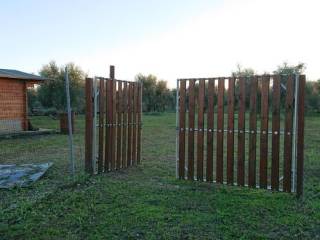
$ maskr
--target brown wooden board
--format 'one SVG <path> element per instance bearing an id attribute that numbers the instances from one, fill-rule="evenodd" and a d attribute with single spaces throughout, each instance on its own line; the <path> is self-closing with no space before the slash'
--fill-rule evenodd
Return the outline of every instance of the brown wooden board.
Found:
<path id="1" fill-rule="evenodd" d="M 99 151 L 98 158 L 98 173 L 99 173 L 103 172 L 104 164 L 104 126 L 105 110 L 104 112 L 105 106 L 105 92 L 104 94 L 105 89 L 104 84 L 105 86 L 105 81 L 104 79 L 100 79 L 99 84 L 99 148 L 98 153 Z"/>
<path id="2" fill-rule="evenodd" d="M 188 133 L 188 179 L 190 180 L 194 180 L 194 137 L 195 117 L 195 89 L 194 91 L 195 85 L 195 80 L 190 80 L 189 83 L 188 93 L 189 97 L 188 110 L 189 110 L 188 115 L 189 132 Z"/>
<path id="3" fill-rule="evenodd" d="M 132 165 L 132 109 L 133 91 L 133 83 L 128 83 L 128 128 L 127 145 L 127 165 L 130 166 Z"/>
<path id="4" fill-rule="evenodd" d="M 111 156 L 111 136 L 112 138 L 111 125 L 110 127 L 112 120 L 112 82 L 109 80 L 107 80 L 106 83 L 106 127 L 105 132 L 106 130 L 105 137 L 105 163 L 104 170 L 105 172 L 110 170 Z"/>
<path id="5" fill-rule="evenodd" d="M 261 88 L 261 121 L 260 142 L 260 169 L 259 173 L 260 177 L 259 184 L 260 188 L 267 188 L 268 182 L 267 174 L 268 164 L 268 132 L 269 110 L 269 94 L 270 76 L 266 75 L 262 77 Z"/>
<path id="6" fill-rule="evenodd" d="M 138 85 L 138 107 L 137 112 L 138 116 L 137 125 L 138 130 L 137 137 L 137 163 L 140 164 L 141 160 L 141 138 L 142 126 L 141 117 L 142 97 L 142 85 L 140 82 Z"/>
<path id="7" fill-rule="evenodd" d="M 237 173 L 237 184 L 240 186 L 244 186 L 245 182 L 245 131 L 245 115 L 246 105 L 245 100 L 246 96 L 245 91 L 246 91 L 245 87 L 245 83 L 246 79 L 244 77 L 240 77 L 239 80 L 239 102 L 238 123 L 238 152 Z"/>
<path id="8" fill-rule="evenodd" d="M 115 170 L 116 164 L 115 166 L 116 160 L 116 145 L 117 131 L 116 133 L 117 126 L 116 128 L 117 123 L 116 106 L 116 80 L 111 80 L 112 82 L 112 126 L 111 131 L 112 129 L 111 147 L 111 170 Z"/>
<path id="9" fill-rule="evenodd" d="M 228 81 L 228 122 L 227 143 L 227 184 L 231 184 L 231 186 L 234 182 L 234 110 L 235 82 L 235 78 L 231 77 Z"/>
<path id="10" fill-rule="evenodd" d="M 122 134 L 122 162 L 121 164 L 123 168 L 126 168 L 127 166 L 127 136 L 128 130 L 127 132 L 128 116 L 128 90 L 127 83 L 125 82 L 123 83 L 122 96 L 122 109 L 123 121 Z"/>
<path id="11" fill-rule="evenodd" d="M 202 181 L 203 179 L 203 172 L 204 142 L 204 110 L 205 90 L 205 80 L 199 80 L 198 102 L 198 122 L 197 143 L 197 179 Z"/>
<path id="12" fill-rule="evenodd" d="M 214 121 L 214 106 L 215 80 L 211 78 L 208 82 L 208 100 L 207 121 L 207 156 L 206 177 L 206 181 L 211 182 L 213 181 L 213 141 Z"/>
<path id="13" fill-rule="evenodd" d="M 285 119 L 284 140 L 284 151 L 283 158 L 284 156 L 283 181 L 283 191 L 287 192 L 291 192 L 291 184 L 292 152 L 292 138 L 293 116 L 293 112 L 294 90 L 294 79 L 292 75 L 287 76 L 286 90 L 285 111 Z"/>
<path id="14" fill-rule="evenodd" d="M 217 132 L 216 157 L 217 155 L 216 164 L 216 182 L 219 183 L 223 183 L 223 170 L 224 172 L 223 165 L 224 160 L 223 158 L 224 146 L 223 142 L 224 142 L 224 94 L 224 87 L 225 79 L 223 78 L 219 78 L 218 83 L 218 95 L 217 104 L 218 108 L 217 117 Z"/>
<path id="15" fill-rule="evenodd" d="M 305 86 L 306 80 L 305 75 L 300 75 L 299 78 L 299 82 L 298 101 L 298 105 L 297 132 L 297 196 L 300 197 L 303 195 L 303 186 L 304 158 L 304 122 L 305 100 Z"/>
<path id="16" fill-rule="evenodd" d="M 122 158 L 121 160 L 122 154 L 122 148 L 121 150 L 122 144 L 122 94 L 123 96 L 122 89 L 122 83 L 121 81 L 117 81 L 118 85 L 117 98 L 117 155 L 116 168 L 120 170 L 121 166 Z"/>
<path id="17" fill-rule="evenodd" d="M 92 93 L 93 81 L 91 78 L 87 78 L 86 81 L 85 89 L 86 97 L 86 114 L 85 135 L 85 171 L 90 174 L 93 174 L 92 155 L 92 144 L 93 138 L 92 140 L 93 132 L 93 97 Z"/>
<path id="18" fill-rule="evenodd" d="M 180 81 L 179 96 L 179 162 L 178 160 L 179 166 L 179 178 L 184 180 L 185 176 L 185 114 L 186 110 L 185 107 L 186 87 L 186 81 Z"/>
<path id="19" fill-rule="evenodd" d="M 250 108 L 249 129 L 249 158 L 248 175 L 249 173 L 248 180 L 248 186 L 251 187 L 256 187 L 256 140 L 257 116 L 257 109 L 256 105 L 257 95 L 257 86 L 258 80 L 256 76 L 255 76 L 250 79 Z"/>
<path id="20" fill-rule="evenodd" d="M 280 77 L 281 76 L 277 75 L 273 77 L 273 85 L 272 104 L 273 108 L 272 109 L 272 157 L 271 178 L 271 189 L 274 190 L 279 190 L 279 155 L 280 133 Z"/>
<path id="21" fill-rule="evenodd" d="M 132 150 L 132 160 L 133 164 L 136 164 L 137 150 L 137 124 L 136 126 L 137 120 L 137 111 L 138 105 L 137 107 L 138 101 L 138 83 L 134 83 L 133 86 L 133 119 L 132 123 L 133 131 L 133 136 L 132 145 L 133 143 Z"/>

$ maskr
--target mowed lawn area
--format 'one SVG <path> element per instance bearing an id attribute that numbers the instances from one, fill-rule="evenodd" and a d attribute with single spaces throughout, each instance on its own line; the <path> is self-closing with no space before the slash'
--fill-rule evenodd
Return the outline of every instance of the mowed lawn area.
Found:
<path id="1" fill-rule="evenodd" d="M 77 175 L 74 180 L 68 176 L 67 139 L 65 135 L 55 135 L 0 141 L 0 164 L 18 162 L 38 162 L 54 161 L 54 164 L 43 178 L 28 188 L 17 188 L 10 190 L 0 190 L 0 239 L 168 239 L 320 239 L 320 116 L 310 116 L 306 118 L 305 147 L 305 194 L 303 200 L 297 200 L 294 194 L 276 193 L 269 191 L 178 180 L 175 177 L 175 113 L 168 113 L 159 115 L 143 115 L 142 165 L 112 173 L 90 176 L 83 174 L 83 160 L 84 142 L 83 135 L 84 117 L 78 117 L 75 139 L 77 162 Z M 59 121 L 37 116 L 33 121 L 34 125 L 49 128 L 57 128 Z"/>

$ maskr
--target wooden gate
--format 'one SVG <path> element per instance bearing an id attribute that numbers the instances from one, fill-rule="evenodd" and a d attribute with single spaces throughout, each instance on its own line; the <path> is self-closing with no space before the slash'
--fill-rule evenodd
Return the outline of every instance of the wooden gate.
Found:
<path id="1" fill-rule="evenodd" d="M 98 77 L 86 79 L 86 122 L 85 145 L 85 171 L 92 174 L 117 170 L 128 167 L 132 165 L 139 164 L 141 159 L 141 109 L 142 87 L 140 82 L 131 82 L 120 80 L 116 80 L 114 74 L 114 67 L 110 66 L 110 77 L 106 78 Z"/>
<path id="2" fill-rule="evenodd" d="M 305 75 L 264 75 L 263 76 L 184 79 L 177 80 L 177 177 L 184 179 L 206 181 L 258 188 L 269 188 L 276 191 L 295 192 L 301 196 L 303 188 L 304 114 L 304 103 Z"/>

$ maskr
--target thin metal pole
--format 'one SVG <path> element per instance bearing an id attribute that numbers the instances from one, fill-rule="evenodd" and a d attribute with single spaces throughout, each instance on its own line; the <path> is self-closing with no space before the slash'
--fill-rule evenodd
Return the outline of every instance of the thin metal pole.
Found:
<path id="1" fill-rule="evenodd" d="M 143 92 L 143 83 L 141 79 L 140 82 L 140 89 L 141 87 L 140 96 L 140 117 L 141 119 L 140 126 L 137 127 L 140 127 L 140 162 L 141 164 L 142 152 L 142 128 L 143 124 L 142 126 L 143 120 L 143 108 L 142 104 L 143 96 L 142 98 Z"/>
<path id="2" fill-rule="evenodd" d="M 97 168 L 96 170 L 97 152 L 97 148 L 96 144 L 97 140 L 97 132 L 96 128 L 97 122 L 97 99 L 98 95 L 97 90 L 97 79 L 98 78 L 94 77 L 93 82 L 93 91 L 94 91 L 93 95 L 94 101 L 93 108 L 94 113 L 93 116 L 93 144 L 92 159 L 93 163 L 92 164 L 93 168 L 93 172 L 95 175 Z"/>
<path id="3" fill-rule="evenodd" d="M 69 152 L 70 170 L 70 171 L 73 177 L 75 172 L 74 155 L 73 136 L 73 131 L 71 111 L 70 94 L 69 77 L 68 68 L 66 65 L 65 70 L 65 82 L 66 92 L 67 104 L 68 122 L 68 136 Z"/>
<path id="4" fill-rule="evenodd" d="M 176 91 L 176 128 L 178 129 L 179 125 L 178 127 L 179 119 L 179 80 L 177 80 Z M 178 175 L 178 165 L 179 159 L 178 155 L 179 149 L 179 133 L 180 132 L 176 131 L 176 178 L 180 177 Z"/>
<path id="5" fill-rule="evenodd" d="M 293 128 L 293 136 L 292 155 L 293 155 L 292 162 L 292 187 L 291 191 L 294 192 L 296 192 L 296 173 L 297 155 L 297 127 L 298 109 L 298 101 L 299 83 L 299 74 L 295 74 L 295 84 L 294 109 Z"/>

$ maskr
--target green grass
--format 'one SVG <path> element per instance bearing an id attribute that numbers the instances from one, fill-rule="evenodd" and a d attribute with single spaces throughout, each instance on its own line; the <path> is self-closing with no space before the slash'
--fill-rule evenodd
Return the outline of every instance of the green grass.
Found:
<path id="1" fill-rule="evenodd" d="M 143 157 L 141 165 L 117 172 L 93 176 L 82 175 L 83 163 L 83 118 L 78 117 L 77 126 L 78 131 L 75 137 L 78 175 L 74 181 L 68 177 L 67 140 L 66 135 L 57 135 L 0 141 L 0 163 L 49 161 L 53 161 L 54 165 L 42 179 L 28 188 L 17 188 L 10 190 L 0 190 L 0 239 L 236 239 L 315 239 L 320 238 L 320 140 L 319 132 L 320 126 L 319 115 L 306 118 L 305 165 L 305 194 L 303 200 L 297 200 L 293 194 L 275 193 L 268 191 L 218 185 L 198 182 L 183 181 L 175 179 L 175 113 L 156 116 L 150 115 L 143 117 Z M 49 128 L 58 128 L 57 121 L 40 118 L 33 119 L 34 125 Z"/>

